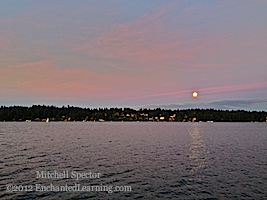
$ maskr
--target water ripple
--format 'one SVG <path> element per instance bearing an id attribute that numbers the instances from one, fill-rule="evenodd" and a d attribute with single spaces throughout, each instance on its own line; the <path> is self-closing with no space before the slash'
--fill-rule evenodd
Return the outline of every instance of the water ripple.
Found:
<path id="1" fill-rule="evenodd" d="M 266 128 L 263 124 L 239 123 L 215 123 L 211 124 L 201 123 L 127 123 L 122 123 L 0 123 L 1 133 L 0 149 L 2 153 L 0 160 L 0 199 L 7 199 L 132 199 L 225 199 L 229 198 L 244 199 L 267 199 L 267 158 L 267 141 Z M 41 179 L 36 177 L 36 171 L 52 171 L 54 170 L 61 171 L 66 170 L 70 171 L 74 170 L 81 173 L 91 171 L 102 173 L 100 179 L 87 179 L 79 180 L 78 183 L 88 185 L 131 185 L 132 192 L 116 192 L 112 193 L 104 192 L 24 192 L 6 193 L 6 184 L 42 184 L 47 185 L 51 183 L 61 185 L 67 184 L 72 185 L 77 181 L 70 179 Z"/>

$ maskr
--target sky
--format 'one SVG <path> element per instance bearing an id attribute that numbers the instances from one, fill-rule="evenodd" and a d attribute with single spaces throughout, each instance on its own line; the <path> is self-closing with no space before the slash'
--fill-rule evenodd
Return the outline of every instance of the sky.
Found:
<path id="1" fill-rule="evenodd" d="M 257 110 L 267 111 L 267 0 L 261 0 L 226 0 L 222 1 L 212 0 L 173 0 L 134 0 L 112 0 L 108 1 L 98 0 L 81 0 L 77 1 L 67 0 L 42 0 L 38 1 L 30 0 L 0 0 L 0 105 L 10 106 L 17 105 L 29 106 L 34 105 L 54 105 L 58 106 L 69 105 L 93 108 L 128 107 L 135 108 L 169 108 L 174 109 L 201 108 Z M 192 97 L 192 91 L 197 91 L 200 95 L 196 98 Z"/>

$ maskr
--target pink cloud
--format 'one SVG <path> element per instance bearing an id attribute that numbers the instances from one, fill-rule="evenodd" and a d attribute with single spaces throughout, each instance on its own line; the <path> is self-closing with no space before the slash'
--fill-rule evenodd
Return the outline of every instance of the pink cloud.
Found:
<path id="1" fill-rule="evenodd" d="M 201 94 L 214 94 L 224 92 L 236 91 L 252 89 L 265 88 L 267 87 L 267 82 L 262 82 L 260 83 L 245 84 L 239 85 L 226 86 L 216 87 L 212 87 L 199 89 L 195 90 L 197 91 Z M 133 98 L 135 97 L 130 97 L 124 100 L 142 99 L 154 97 L 166 96 L 178 96 L 180 97 L 185 95 L 188 96 L 188 94 L 194 91 L 194 89 L 189 89 L 191 90 L 184 90 L 172 92 L 164 93 L 160 93 L 149 95 L 140 96 Z"/>
<path id="2" fill-rule="evenodd" d="M 92 42 L 78 46 L 73 50 L 78 51 L 84 51 L 92 55 L 103 58 L 117 58 L 141 63 L 158 64 L 159 62 L 162 64 L 169 60 L 181 61 L 190 58 L 191 49 L 187 49 L 183 47 L 185 41 L 173 41 L 169 37 L 176 33 L 167 32 L 162 24 L 161 17 L 172 9 L 172 5 L 167 5 L 154 12 L 146 14 L 134 21 L 123 24 L 115 24 Z"/>
<path id="3" fill-rule="evenodd" d="M 32 96 L 41 96 L 47 98 L 52 98 L 58 96 L 65 97 L 78 98 L 85 97 L 83 98 L 91 97 L 93 98 L 101 96 L 104 94 L 109 94 L 109 90 L 112 90 L 117 84 L 119 86 L 118 77 L 110 75 L 105 75 L 94 72 L 87 69 L 62 69 L 58 68 L 50 61 L 42 61 L 38 62 L 34 62 L 21 64 L 8 67 L 0 69 L 1 78 L 0 83 L 0 90 L 2 94 L 6 94 L 8 96 L 10 92 L 13 93 L 17 91 L 18 96 L 28 94 Z M 127 80 L 120 78 L 122 82 Z"/>
<path id="4" fill-rule="evenodd" d="M 133 21 L 122 24 L 116 24 L 103 31 L 103 33 L 94 40 L 82 45 L 77 45 L 74 50 L 80 52 L 85 52 L 95 57 L 125 60 L 132 63 L 143 64 L 151 68 L 162 67 L 175 66 L 180 69 L 184 66 L 198 70 L 205 68 L 216 67 L 233 67 L 246 61 L 252 63 L 257 61 L 256 57 L 262 60 L 262 54 L 242 56 L 247 53 L 239 50 L 249 51 L 250 44 L 255 47 L 262 42 L 266 43 L 265 33 L 267 28 L 247 30 L 245 34 L 236 34 L 224 27 L 209 34 L 204 33 L 198 34 L 178 27 L 171 28 L 164 25 L 165 20 L 164 16 L 174 8 L 176 4 L 172 5 L 167 4 L 155 11 L 147 13 Z M 183 10 L 179 16 L 179 21 L 190 24 L 198 21 L 199 15 L 203 15 L 205 8 L 201 8 L 201 3 Z M 226 12 L 228 8 L 222 3 L 210 9 L 217 10 L 222 9 Z M 212 14 L 216 15 L 226 15 L 222 12 Z M 257 37 L 253 33 L 258 32 Z"/>
<path id="5" fill-rule="evenodd" d="M 157 89 L 161 89 L 165 86 L 155 84 L 159 78 L 160 74 L 144 74 L 144 72 L 133 76 L 113 73 L 101 73 L 85 68 L 60 68 L 51 61 L 42 61 L 25 63 L 6 67 L 0 69 L 0 93 L 7 97 L 18 99 L 27 96 L 31 98 L 54 99 L 60 98 L 77 99 L 107 99 L 111 98 L 119 101 L 129 97 L 134 97 L 157 91 Z"/>

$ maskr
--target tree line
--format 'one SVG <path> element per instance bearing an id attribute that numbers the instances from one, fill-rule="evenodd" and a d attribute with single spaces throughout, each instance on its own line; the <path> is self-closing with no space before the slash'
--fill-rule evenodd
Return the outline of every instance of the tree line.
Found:
<path id="1" fill-rule="evenodd" d="M 203 121 L 226 122 L 252 122 L 250 121 L 266 122 L 267 118 L 267 112 L 265 111 L 226 110 L 206 109 L 176 109 L 176 110 L 156 108 L 157 109 L 148 109 L 146 108 L 137 110 L 130 108 L 85 108 L 69 106 L 55 107 L 57 106 L 34 105 L 30 107 L 20 106 L 9 106 L 11 107 L 1 106 L 0 111 L 0 121 L 24 121 L 28 120 L 35 121 L 45 121 L 48 117 L 50 121 L 182 121 Z"/>

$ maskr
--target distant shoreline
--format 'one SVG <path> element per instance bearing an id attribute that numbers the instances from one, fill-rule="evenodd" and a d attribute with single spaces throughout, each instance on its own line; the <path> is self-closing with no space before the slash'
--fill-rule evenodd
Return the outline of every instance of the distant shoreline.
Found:
<path id="1" fill-rule="evenodd" d="M 101 122 L 108 121 L 132 121 L 169 122 L 267 122 L 267 111 L 256 111 L 234 110 L 231 111 L 227 110 L 205 109 L 176 109 L 176 110 L 156 108 L 157 109 L 151 109 L 145 108 L 137 110 L 130 108 L 84 108 L 69 106 L 55 107 L 57 106 L 34 105 L 30 107 L 20 106 L 12 106 L 8 107 L 4 106 L 0 106 L 0 121 L 30 122 L 39 121 L 49 122 L 58 121 L 79 121 L 83 122 L 92 121 L 97 121 Z"/>
<path id="2" fill-rule="evenodd" d="M 193 122 L 189 121 L 190 122 L 174 121 L 106 121 L 102 122 L 98 121 L 86 121 L 86 123 L 119 123 L 124 122 L 122 123 L 129 122 L 133 122 L 149 123 L 153 122 L 160 123 L 166 122 L 171 123 L 207 123 L 209 124 L 211 122 L 201 122 L 197 121 Z M 262 122 L 256 121 L 246 122 L 248 121 L 212 121 L 212 123 L 267 123 L 267 122 L 263 121 Z M 82 121 L 52 121 L 48 123 L 57 123 L 61 122 L 66 123 L 74 123 L 76 122 L 81 123 L 85 123 Z M 28 123 L 25 121 L 0 121 L 0 123 Z M 44 123 L 46 122 L 38 121 L 31 121 L 31 123 Z"/>

